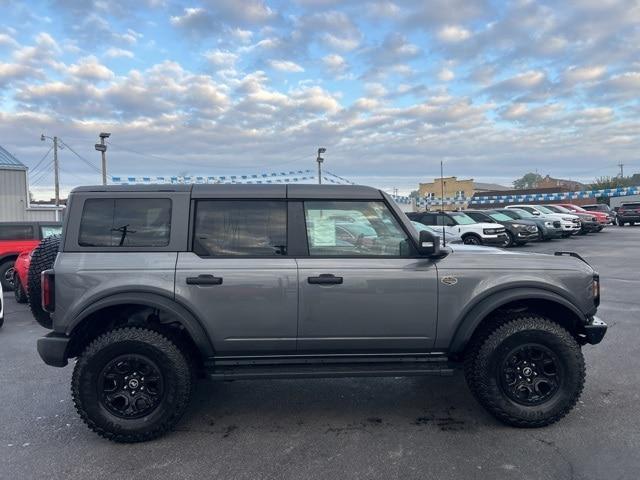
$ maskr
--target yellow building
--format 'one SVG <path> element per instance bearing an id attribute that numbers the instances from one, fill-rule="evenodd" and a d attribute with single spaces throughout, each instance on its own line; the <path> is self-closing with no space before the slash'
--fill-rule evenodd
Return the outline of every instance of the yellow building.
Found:
<path id="1" fill-rule="evenodd" d="M 459 180 L 454 176 L 451 177 L 437 178 L 432 182 L 424 183 L 419 183 L 418 193 L 420 198 L 441 198 L 444 187 L 444 198 L 471 197 L 475 191 L 474 179 L 469 179 Z M 444 205 L 444 210 L 454 210 L 458 209 L 462 206 L 467 206 L 458 204 L 459 205 Z M 432 210 L 437 207 L 431 206 Z M 437 209 L 441 209 L 438 205 Z"/>

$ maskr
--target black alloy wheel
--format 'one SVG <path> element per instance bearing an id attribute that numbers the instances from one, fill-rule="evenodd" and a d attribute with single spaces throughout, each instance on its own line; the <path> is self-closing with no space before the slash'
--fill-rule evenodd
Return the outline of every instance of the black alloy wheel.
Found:
<path id="1" fill-rule="evenodd" d="M 143 417 L 153 412 L 162 401 L 164 394 L 164 385 L 162 373 L 156 363 L 146 356 L 134 354 L 127 354 L 116 357 L 105 366 L 99 376 L 98 385 L 100 402 L 104 408 L 117 417 L 125 419 L 134 419 Z"/>
<path id="2" fill-rule="evenodd" d="M 508 353 L 501 365 L 499 375 L 501 382 L 501 387 L 506 396 L 515 402 L 527 406 L 534 406 L 548 401 L 558 390 L 562 382 L 561 367 L 556 355 L 549 348 L 539 344 L 525 344 L 515 348 Z"/>

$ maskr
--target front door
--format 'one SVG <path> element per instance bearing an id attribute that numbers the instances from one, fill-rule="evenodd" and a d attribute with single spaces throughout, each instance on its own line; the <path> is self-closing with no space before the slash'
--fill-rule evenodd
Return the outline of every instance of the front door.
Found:
<path id="1" fill-rule="evenodd" d="M 192 251 L 178 253 L 175 283 L 176 299 L 192 310 L 203 323 L 218 354 L 293 353 L 296 348 L 298 293 L 296 260 L 287 257 L 286 200 L 213 200 L 203 199 L 196 201 Z"/>
<path id="2" fill-rule="evenodd" d="M 433 260 L 415 257 L 406 233 L 383 201 L 314 201 L 304 201 L 305 219 L 309 248 L 309 257 L 298 258 L 300 303 L 298 327 L 298 352 L 395 352 L 428 351 L 434 343 L 437 317 L 437 273 Z"/>

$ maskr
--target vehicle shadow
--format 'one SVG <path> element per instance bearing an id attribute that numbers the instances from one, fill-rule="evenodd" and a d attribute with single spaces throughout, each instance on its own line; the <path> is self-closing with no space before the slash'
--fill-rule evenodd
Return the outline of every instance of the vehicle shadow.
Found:
<path id="1" fill-rule="evenodd" d="M 471 431 L 481 426 L 495 426 L 498 422 L 488 415 L 473 399 L 461 374 L 457 373 L 454 377 L 367 378 L 295 380 L 265 380 L 222 382 L 199 382 L 189 409 L 178 426 L 178 430 L 193 431 L 226 437 L 249 430 L 253 432 L 293 432 L 308 428 L 324 433 L 339 435 L 355 432 L 372 431 L 383 427 L 402 428 L 432 428 L 444 431 Z"/>

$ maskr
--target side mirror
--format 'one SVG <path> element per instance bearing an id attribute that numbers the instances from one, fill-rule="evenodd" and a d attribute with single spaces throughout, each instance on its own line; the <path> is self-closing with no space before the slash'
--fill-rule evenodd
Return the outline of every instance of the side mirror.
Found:
<path id="1" fill-rule="evenodd" d="M 531 213 L 535 216 L 539 216 L 541 215 L 539 211 L 535 210 L 534 209 Z"/>
<path id="2" fill-rule="evenodd" d="M 428 231 L 423 230 L 419 232 L 419 237 L 418 254 L 426 256 L 433 256 L 439 254 L 440 250 L 440 238 Z"/>

